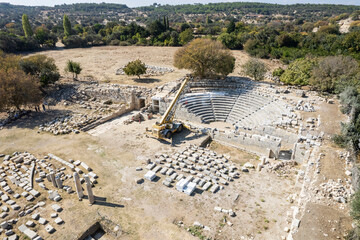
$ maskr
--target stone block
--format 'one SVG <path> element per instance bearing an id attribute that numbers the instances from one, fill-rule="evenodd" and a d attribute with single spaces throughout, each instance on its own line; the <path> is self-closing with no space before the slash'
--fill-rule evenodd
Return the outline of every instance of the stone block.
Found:
<path id="1" fill-rule="evenodd" d="M 44 218 L 40 217 L 39 219 L 39 223 L 42 225 L 45 225 L 47 222 L 48 221 Z"/>
<path id="2" fill-rule="evenodd" d="M 33 218 L 31 219 L 38 220 L 40 218 L 40 214 L 38 213 L 34 213 L 31 217 Z"/>
<path id="3" fill-rule="evenodd" d="M 33 240 L 34 239 L 38 236 L 37 233 L 32 230 L 28 228 L 26 229 L 25 229 L 23 233 L 29 238 Z"/>
<path id="4" fill-rule="evenodd" d="M 164 185 L 168 187 L 171 187 L 171 182 L 165 180 L 161 183 Z"/>
<path id="5" fill-rule="evenodd" d="M 212 186 L 212 183 L 210 182 L 206 182 L 202 188 L 202 190 L 206 191 L 207 190 Z"/>
<path id="6" fill-rule="evenodd" d="M 35 225 L 36 224 L 32 221 L 27 221 L 25 225 L 28 227 L 34 227 Z"/>
<path id="7" fill-rule="evenodd" d="M 51 234 L 55 232 L 55 228 L 53 227 L 49 224 L 45 227 L 45 229 L 46 231 Z"/>
<path id="8" fill-rule="evenodd" d="M 17 240 L 20 238 L 15 234 L 10 236 L 6 239 L 9 240 Z"/>
<path id="9" fill-rule="evenodd" d="M 5 222 L 0 223 L 0 227 L 3 229 L 7 229 L 10 228 L 10 224 L 9 226 L 8 222 L 4 221 Z"/>
<path id="10" fill-rule="evenodd" d="M 81 166 L 88 171 L 91 171 L 92 170 L 86 163 L 82 162 L 81 161 Z"/>
<path id="11" fill-rule="evenodd" d="M 59 225 L 65 222 L 59 217 L 57 217 L 54 221 L 55 223 Z"/>
<path id="12" fill-rule="evenodd" d="M 10 206 L 12 207 L 11 208 L 14 210 L 20 210 L 21 208 L 19 205 L 15 204 Z"/>
<path id="13" fill-rule="evenodd" d="M 8 236 L 14 235 L 16 233 L 12 232 L 14 231 L 10 229 L 10 230 L 5 231 L 5 235 Z"/>
<path id="14" fill-rule="evenodd" d="M 61 212 L 63 210 L 58 204 L 54 204 L 51 206 L 53 210 L 57 212 Z"/>

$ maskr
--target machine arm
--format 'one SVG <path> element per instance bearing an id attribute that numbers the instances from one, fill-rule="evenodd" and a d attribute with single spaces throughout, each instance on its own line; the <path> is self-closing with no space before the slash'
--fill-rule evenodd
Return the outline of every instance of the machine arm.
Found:
<path id="1" fill-rule="evenodd" d="M 186 77 L 184 81 L 181 85 L 177 93 L 171 103 L 167 109 L 160 122 L 159 125 L 161 125 L 167 122 L 169 122 L 169 115 L 172 115 L 172 117 L 175 113 L 175 111 L 172 112 L 179 98 L 187 83 L 189 79 L 189 77 Z"/>

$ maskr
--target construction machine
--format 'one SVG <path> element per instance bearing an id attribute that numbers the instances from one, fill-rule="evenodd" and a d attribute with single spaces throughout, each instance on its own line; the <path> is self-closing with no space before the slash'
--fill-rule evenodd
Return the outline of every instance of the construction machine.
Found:
<path id="1" fill-rule="evenodd" d="M 175 115 L 176 108 L 177 102 L 181 95 L 186 85 L 190 78 L 190 76 L 187 76 L 184 81 L 181 85 L 173 100 L 171 102 L 166 111 L 159 122 L 157 122 L 153 125 L 151 130 L 147 129 L 147 133 L 151 136 L 156 138 L 165 140 L 167 139 L 171 139 L 173 133 L 177 132 L 181 132 L 185 126 L 183 123 L 179 122 L 173 120 Z"/>

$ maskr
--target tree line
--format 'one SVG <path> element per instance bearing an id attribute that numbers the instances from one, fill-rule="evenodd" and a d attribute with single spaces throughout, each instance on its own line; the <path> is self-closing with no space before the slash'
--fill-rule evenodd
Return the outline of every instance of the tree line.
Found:
<path id="1" fill-rule="evenodd" d="M 290 21 L 275 20 L 256 23 L 246 23 L 233 17 L 217 19 L 208 15 L 203 19 L 199 19 L 189 22 L 185 22 L 174 18 L 170 15 L 162 15 L 153 20 L 149 19 L 144 26 L 136 22 L 110 21 L 105 24 L 95 23 L 90 25 L 74 23 L 75 19 L 64 14 L 62 23 L 56 25 L 48 23 L 34 27 L 34 20 L 26 15 L 23 16 L 21 29 L 11 25 L 0 31 L 0 49 L 7 52 L 29 51 L 38 49 L 55 47 L 56 42 L 60 40 L 68 48 L 104 45 L 174 46 L 183 46 L 194 38 L 202 37 L 217 39 L 230 49 L 244 49 L 253 57 L 279 59 L 286 63 L 310 54 L 318 56 L 326 56 L 339 54 L 352 56 L 359 60 L 360 38 L 360 11 L 351 12 L 347 12 L 334 16 L 329 12 L 329 16 L 314 22 L 310 21 L 305 18 L 295 18 Z M 349 33 L 340 33 L 339 21 L 347 18 L 353 18 Z M 344 11 L 355 10 L 351 7 L 345 7 L 337 6 L 333 9 Z M 289 5 L 293 7 L 300 7 L 303 5 Z M 153 6 L 151 7 L 159 10 L 159 6 Z M 194 7 L 203 5 L 189 5 Z M 321 9 L 323 5 L 318 5 Z M 177 8 L 178 6 L 170 6 Z"/>

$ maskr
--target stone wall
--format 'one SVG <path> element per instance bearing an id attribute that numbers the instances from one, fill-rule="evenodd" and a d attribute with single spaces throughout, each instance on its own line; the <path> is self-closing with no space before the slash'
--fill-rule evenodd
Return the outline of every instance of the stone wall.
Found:
<path id="1" fill-rule="evenodd" d="M 234 147 L 263 156 L 271 157 L 270 155 L 274 155 L 277 159 L 281 146 L 281 139 L 273 136 L 268 135 L 260 136 L 262 135 L 253 134 L 253 135 L 241 132 L 227 131 L 221 131 L 213 130 L 210 134 L 212 138 L 216 141 L 223 142 Z M 270 154 L 271 151 L 273 154 Z"/>
<path id="2" fill-rule="evenodd" d="M 139 109 L 142 107 L 151 104 L 151 98 L 152 90 L 145 87 L 124 85 L 115 84 L 109 85 L 111 84 L 92 84 L 90 85 L 81 86 L 78 90 L 81 94 L 85 95 L 93 99 L 100 99 L 106 101 L 110 100 L 116 102 L 121 102 L 130 104 L 132 108 Z M 143 100 L 143 106 L 141 105 Z"/>
<path id="3" fill-rule="evenodd" d="M 304 162 L 302 161 L 309 159 L 310 153 L 311 153 L 311 149 L 309 145 L 308 144 L 300 143 L 295 143 L 294 146 L 292 156 L 292 160 L 294 160 L 298 163 L 300 164 Z"/>

